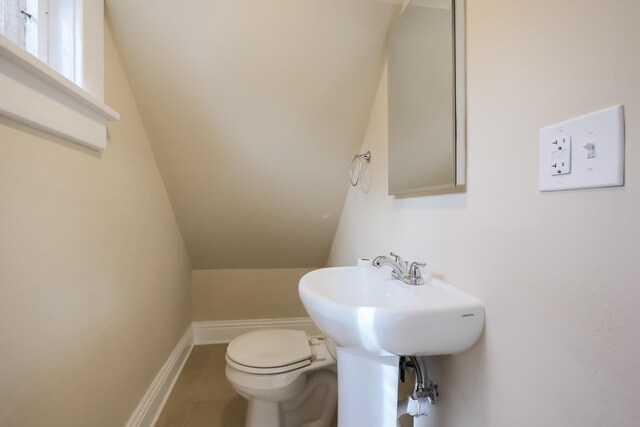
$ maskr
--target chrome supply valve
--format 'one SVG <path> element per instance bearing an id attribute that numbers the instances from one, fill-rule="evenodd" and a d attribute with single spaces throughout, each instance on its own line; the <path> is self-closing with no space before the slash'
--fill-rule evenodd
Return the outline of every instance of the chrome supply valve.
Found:
<path id="1" fill-rule="evenodd" d="M 390 258 L 386 256 L 378 256 L 371 262 L 374 267 L 380 268 L 386 265 L 392 268 L 392 277 L 401 281 L 407 284 L 415 286 L 424 284 L 424 281 L 421 268 L 426 266 L 426 263 L 418 262 L 414 262 L 409 265 L 408 263 L 403 260 L 401 256 L 400 256 L 392 252 L 389 254 L 394 258 Z"/>
<path id="2" fill-rule="evenodd" d="M 413 369 L 415 376 L 415 384 L 410 394 L 408 413 L 413 416 L 420 416 L 428 414 L 428 408 L 423 405 L 427 402 L 432 405 L 437 402 L 439 395 L 438 385 L 429 379 L 427 373 L 426 361 L 422 358 L 414 356 L 401 356 L 399 365 L 400 371 L 400 379 L 404 383 L 406 369 Z"/>
<path id="3" fill-rule="evenodd" d="M 439 385 L 427 379 L 423 388 L 417 387 L 412 391 L 411 396 L 413 399 L 417 400 L 421 398 L 427 398 L 430 404 L 434 404 L 437 402 L 439 395 Z"/>

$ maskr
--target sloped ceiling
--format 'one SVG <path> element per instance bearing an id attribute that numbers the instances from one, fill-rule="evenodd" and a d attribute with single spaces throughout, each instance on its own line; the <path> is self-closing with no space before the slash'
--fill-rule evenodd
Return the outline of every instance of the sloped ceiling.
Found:
<path id="1" fill-rule="evenodd" d="M 400 10 L 400 6 L 373 0 L 202 0 L 168 1 L 136 0 L 107 0 L 107 17 L 120 52 L 194 268 L 262 268 L 313 267 L 325 265 L 348 187 L 348 167 L 361 143 L 385 57 L 386 33 Z"/>

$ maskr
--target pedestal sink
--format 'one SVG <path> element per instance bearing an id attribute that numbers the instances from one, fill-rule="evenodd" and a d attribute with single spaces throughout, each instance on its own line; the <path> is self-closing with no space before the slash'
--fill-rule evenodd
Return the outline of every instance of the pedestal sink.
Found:
<path id="1" fill-rule="evenodd" d="M 397 400 L 398 356 L 424 356 L 453 354 L 468 350 L 480 337 L 484 322 L 484 306 L 479 299 L 435 278 L 420 286 L 410 286 L 389 276 L 389 271 L 363 266 L 318 269 L 307 274 L 299 282 L 299 295 L 310 316 L 318 327 L 338 345 L 339 399 L 339 427 L 351 427 L 359 425 L 374 427 L 395 426 Z"/>

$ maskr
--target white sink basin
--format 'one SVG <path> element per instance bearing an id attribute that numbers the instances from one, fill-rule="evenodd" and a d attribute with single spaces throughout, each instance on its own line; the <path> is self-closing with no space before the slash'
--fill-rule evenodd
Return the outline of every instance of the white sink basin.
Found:
<path id="1" fill-rule="evenodd" d="M 479 338 L 484 324 L 484 307 L 480 300 L 442 281 L 435 279 L 425 285 L 411 286 L 392 278 L 388 269 L 377 270 L 372 267 L 336 267 L 316 270 L 306 274 L 299 282 L 299 295 L 305 307 L 318 327 L 339 346 L 361 348 L 372 354 L 419 355 L 439 355 L 459 353 L 473 346 Z"/>

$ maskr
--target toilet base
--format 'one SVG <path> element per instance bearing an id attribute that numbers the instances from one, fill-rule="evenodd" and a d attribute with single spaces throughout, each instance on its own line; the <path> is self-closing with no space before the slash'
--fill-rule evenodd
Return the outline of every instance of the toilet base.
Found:
<path id="1" fill-rule="evenodd" d="M 246 423 L 246 427 L 329 427 L 334 416 L 337 403 L 337 380 L 335 370 L 323 369 L 308 374 L 304 390 L 293 398 L 280 402 L 260 400 L 254 397 L 249 398 L 249 402 Z M 246 397 L 246 393 L 241 394 Z"/>
<path id="2" fill-rule="evenodd" d="M 246 427 L 285 427 L 284 422 L 284 417 L 282 417 L 279 403 L 265 401 L 253 398 L 249 402 L 246 423 Z"/>

